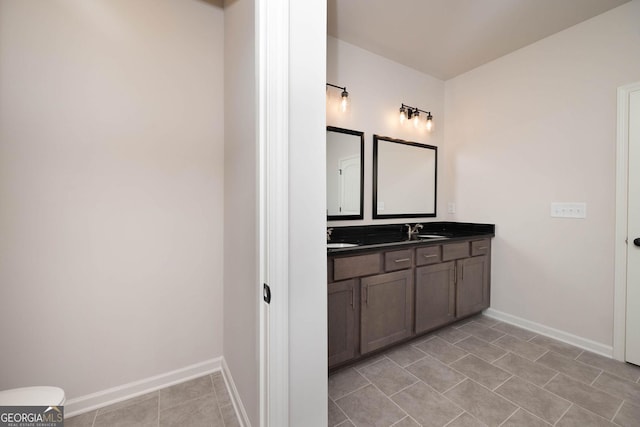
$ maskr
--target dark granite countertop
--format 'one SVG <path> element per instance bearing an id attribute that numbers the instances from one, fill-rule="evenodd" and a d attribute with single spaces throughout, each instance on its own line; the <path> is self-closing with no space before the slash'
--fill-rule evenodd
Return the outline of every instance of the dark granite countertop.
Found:
<path id="1" fill-rule="evenodd" d="M 402 224 L 375 225 L 361 226 L 331 227 L 331 239 L 326 243 L 347 243 L 356 244 L 357 246 L 338 248 L 327 248 L 327 254 L 332 255 L 359 252 L 375 249 L 438 244 L 460 240 L 466 240 L 474 238 L 495 237 L 495 224 L 487 224 L 452 222 L 421 222 L 423 228 L 409 240 L 406 225 Z M 417 237 L 421 235 L 439 236 L 440 237 L 423 238 Z"/>

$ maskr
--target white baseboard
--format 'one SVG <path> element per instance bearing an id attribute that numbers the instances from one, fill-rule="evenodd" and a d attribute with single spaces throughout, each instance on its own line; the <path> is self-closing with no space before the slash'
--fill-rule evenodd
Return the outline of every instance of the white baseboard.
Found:
<path id="1" fill-rule="evenodd" d="M 226 366 L 222 357 L 218 357 L 206 361 L 152 377 L 122 385 L 98 392 L 76 398 L 67 400 L 64 405 L 65 415 L 70 417 L 84 413 L 154 391 L 176 384 L 184 382 L 217 371 L 221 371 L 223 365 Z M 236 394 L 233 398 L 234 400 L 234 406 L 237 410 L 236 401 L 240 401 Z M 225 375 L 230 377 L 229 373 L 225 371 Z"/>
<path id="2" fill-rule="evenodd" d="M 251 427 L 251 425 L 246 411 L 244 407 L 240 398 L 239 394 L 228 366 L 226 362 L 223 357 L 222 362 L 222 373 L 228 389 L 230 391 L 230 395 L 234 408 L 236 414 L 240 423 L 241 427 Z"/>
<path id="3" fill-rule="evenodd" d="M 490 308 L 489 308 L 483 312 L 487 316 L 528 330 L 572 345 L 601 355 L 609 358 L 613 358 L 613 347 L 609 346 L 575 335 L 550 327 L 534 322 L 506 313 Z"/>

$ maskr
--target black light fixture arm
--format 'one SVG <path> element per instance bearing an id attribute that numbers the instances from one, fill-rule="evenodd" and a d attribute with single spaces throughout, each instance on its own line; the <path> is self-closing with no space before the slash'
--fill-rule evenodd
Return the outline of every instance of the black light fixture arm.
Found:
<path id="1" fill-rule="evenodd" d="M 333 87 L 339 89 L 343 90 L 341 91 L 346 91 L 346 87 L 347 86 L 343 87 L 329 83 L 326 83 L 327 86 Z"/>
<path id="2" fill-rule="evenodd" d="M 412 118 L 410 117 L 417 112 L 421 112 L 426 114 L 428 119 L 429 118 L 433 119 L 432 118 L 431 112 L 420 109 L 419 108 L 410 106 L 403 103 L 401 105 L 401 109 L 404 108 L 407 112 L 408 118 Z"/>

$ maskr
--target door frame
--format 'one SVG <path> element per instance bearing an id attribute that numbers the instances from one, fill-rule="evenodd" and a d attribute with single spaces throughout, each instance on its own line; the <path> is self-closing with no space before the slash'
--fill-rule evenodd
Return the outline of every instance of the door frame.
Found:
<path id="1" fill-rule="evenodd" d="M 620 86 L 617 91 L 617 110 L 616 173 L 616 207 L 615 230 L 614 307 L 613 352 L 613 359 L 625 361 L 626 333 L 626 298 L 627 278 L 628 224 L 628 166 L 629 158 L 628 154 L 629 142 L 629 99 L 631 92 L 640 91 L 640 82 Z"/>
<path id="2" fill-rule="evenodd" d="M 256 38 L 256 61 L 258 69 L 256 75 L 257 99 L 259 171 L 258 175 L 259 201 L 259 236 L 260 282 L 257 287 L 260 296 L 263 292 L 263 283 L 268 284 L 274 297 L 269 304 L 260 301 L 259 361 L 260 365 L 259 383 L 259 427 L 289 426 L 289 278 L 288 271 L 289 249 L 288 243 L 289 215 L 288 164 L 289 130 L 289 0 L 257 0 L 255 12 Z"/>

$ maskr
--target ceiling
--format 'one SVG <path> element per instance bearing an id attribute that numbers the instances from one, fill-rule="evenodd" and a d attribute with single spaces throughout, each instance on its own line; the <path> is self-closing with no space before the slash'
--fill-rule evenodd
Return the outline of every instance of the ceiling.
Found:
<path id="1" fill-rule="evenodd" d="M 328 34 L 349 43 L 441 79 L 447 80 L 497 58 L 625 3 L 630 0 L 393 0 L 328 0 Z"/>

